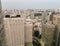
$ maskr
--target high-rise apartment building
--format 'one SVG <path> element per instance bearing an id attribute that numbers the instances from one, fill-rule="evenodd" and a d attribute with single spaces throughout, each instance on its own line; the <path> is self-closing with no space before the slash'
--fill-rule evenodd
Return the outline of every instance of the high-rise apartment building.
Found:
<path id="1" fill-rule="evenodd" d="M 6 46 L 24 46 L 24 19 L 19 17 L 17 18 L 4 18 L 4 23 L 5 35 Z"/>
<path id="2" fill-rule="evenodd" d="M 42 28 L 43 26 L 42 33 L 42 41 L 43 41 L 45 45 L 43 46 L 49 46 L 47 45 L 52 46 L 53 44 L 53 42 L 54 38 L 53 40 L 55 29 L 55 25 L 51 24 L 50 25 L 44 24 L 43 24 Z"/>
<path id="3" fill-rule="evenodd" d="M 56 14 L 58 15 L 54 15 L 53 18 L 53 24 L 57 25 L 56 26 L 56 27 L 55 31 L 56 29 L 54 37 L 55 38 L 54 41 L 55 39 L 55 44 L 56 46 L 60 46 L 60 38 L 59 40 L 60 36 L 60 14 Z"/>

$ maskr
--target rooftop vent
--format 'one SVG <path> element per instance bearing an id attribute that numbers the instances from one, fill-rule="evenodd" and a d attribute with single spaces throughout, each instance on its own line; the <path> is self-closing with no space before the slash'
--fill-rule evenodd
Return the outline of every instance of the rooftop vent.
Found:
<path id="1" fill-rule="evenodd" d="M 5 15 L 6 18 L 10 18 L 10 15 Z"/>

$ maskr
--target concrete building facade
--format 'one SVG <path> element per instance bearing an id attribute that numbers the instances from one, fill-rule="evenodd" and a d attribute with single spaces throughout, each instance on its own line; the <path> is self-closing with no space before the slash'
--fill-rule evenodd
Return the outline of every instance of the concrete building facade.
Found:
<path id="1" fill-rule="evenodd" d="M 31 29 L 33 29 L 33 25 L 32 22 L 26 22 L 24 27 L 25 33 L 25 41 L 26 43 L 31 42 L 32 42 L 32 34 L 33 30 Z"/>
<path id="2" fill-rule="evenodd" d="M 3 23 L 3 18 L 2 11 L 1 0 L 0 1 L 0 46 L 2 46 L 4 41 L 3 42 L 4 38 L 4 34 Z"/>
<path id="3" fill-rule="evenodd" d="M 24 19 L 20 18 L 4 18 L 4 23 L 5 35 L 6 46 L 24 46 Z"/>

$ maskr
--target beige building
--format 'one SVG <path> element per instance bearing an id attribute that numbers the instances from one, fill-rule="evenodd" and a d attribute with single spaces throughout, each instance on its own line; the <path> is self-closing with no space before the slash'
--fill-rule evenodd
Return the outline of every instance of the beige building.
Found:
<path id="1" fill-rule="evenodd" d="M 31 19 L 27 19 L 25 23 L 24 29 L 25 33 L 25 43 L 33 42 L 32 41 L 32 33 L 33 29 L 32 31 L 33 27 L 32 20 Z"/>
<path id="2" fill-rule="evenodd" d="M 60 15 L 54 15 L 53 18 L 53 24 L 55 24 L 60 25 Z"/>
<path id="3" fill-rule="evenodd" d="M 6 46 L 24 46 L 24 19 L 20 18 L 4 18 L 4 23 L 5 35 Z"/>
<path id="4" fill-rule="evenodd" d="M 53 41 L 54 39 L 53 40 L 55 29 L 55 25 L 51 24 L 43 24 L 42 29 L 43 27 L 42 32 L 42 40 L 44 44 L 44 46 L 52 46 Z"/>
<path id="5" fill-rule="evenodd" d="M 59 45 L 60 46 L 60 42 L 59 42 L 60 38 L 59 40 L 60 34 L 60 15 L 58 14 L 56 15 L 54 15 L 53 18 L 53 24 L 55 24 L 57 28 L 54 30 L 56 30 L 55 33 L 55 39 L 56 43 L 55 41 L 56 45 L 57 46 L 58 46 L 59 43 Z"/>

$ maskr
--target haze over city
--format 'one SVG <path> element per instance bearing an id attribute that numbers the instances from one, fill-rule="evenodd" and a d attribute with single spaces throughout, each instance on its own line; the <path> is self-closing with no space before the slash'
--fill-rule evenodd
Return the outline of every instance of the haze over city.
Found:
<path id="1" fill-rule="evenodd" d="M 60 6 L 59 3 L 60 5 L 60 0 L 2 0 L 2 8 L 5 9 L 11 9 L 9 8 L 14 9 L 53 9 L 56 8 L 54 9 L 58 8 L 59 10 Z"/>

